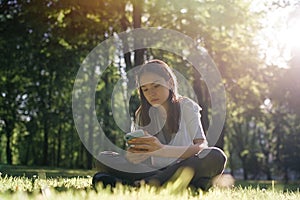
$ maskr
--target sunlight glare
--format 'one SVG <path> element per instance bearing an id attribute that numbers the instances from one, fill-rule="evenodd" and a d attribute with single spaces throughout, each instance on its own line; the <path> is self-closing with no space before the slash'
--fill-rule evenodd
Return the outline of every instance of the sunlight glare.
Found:
<path id="1" fill-rule="evenodd" d="M 287 25 L 287 29 L 282 31 L 281 36 L 281 37 L 283 41 L 287 47 L 288 48 L 292 50 L 300 50 L 300 11 L 299 9 L 297 13 L 290 18 Z"/>

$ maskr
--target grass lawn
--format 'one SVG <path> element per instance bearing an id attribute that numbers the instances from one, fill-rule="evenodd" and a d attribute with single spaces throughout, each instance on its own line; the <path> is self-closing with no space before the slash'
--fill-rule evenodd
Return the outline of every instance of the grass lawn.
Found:
<path id="1" fill-rule="evenodd" d="M 162 200 L 166 199 L 170 200 L 197 199 L 213 200 L 217 199 L 226 200 L 230 200 L 234 199 L 239 200 L 256 200 L 279 200 L 284 199 L 296 200 L 300 199 L 300 183 L 291 183 L 286 185 L 282 183 L 273 181 L 236 181 L 234 186 L 225 188 L 217 187 L 212 187 L 209 192 L 195 191 L 191 191 L 191 189 L 180 189 L 180 183 L 184 182 L 183 178 L 162 188 L 158 189 L 144 185 L 140 188 L 136 188 L 120 185 L 113 189 L 109 188 L 103 189 L 100 186 L 97 193 L 91 186 L 91 181 L 94 171 L 54 169 L 48 168 L 35 168 L 4 166 L 0 164 L 0 200 L 11 199 L 56 199 L 54 200 L 63 199 L 69 200 L 84 199 L 100 199 L 111 200 L 120 199 L 124 200 L 147 199 L 152 200 L 157 199 Z"/>

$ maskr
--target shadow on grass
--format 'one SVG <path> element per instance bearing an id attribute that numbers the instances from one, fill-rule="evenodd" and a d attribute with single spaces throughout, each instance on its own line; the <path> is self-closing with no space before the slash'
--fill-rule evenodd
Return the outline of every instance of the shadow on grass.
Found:
<path id="1" fill-rule="evenodd" d="M 19 177 L 21 176 L 30 178 L 41 173 L 46 174 L 47 178 L 60 177 L 70 178 L 73 177 L 82 177 L 93 176 L 93 174 L 97 171 L 93 170 L 73 169 L 66 169 L 49 167 L 31 166 L 27 166 L 7 165 L 0 165 L 0 173 L 5 176 L 6 175 L 15 177 Z"/>

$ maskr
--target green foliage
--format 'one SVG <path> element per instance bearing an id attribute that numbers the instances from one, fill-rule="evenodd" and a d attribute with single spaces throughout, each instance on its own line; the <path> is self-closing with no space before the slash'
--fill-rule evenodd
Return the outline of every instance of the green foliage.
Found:
<path id="1" fill-rule="evenodd" d="M 242 166 L 245 179 L 258 172 L 266 175 L 269 180 L 276 173 L 283 173 L 287 178 L 289 170 L 300 171 L 299 166 L 299 124 L 299 57 L 295 56 L 287 63 L 288 69 L 270 65 L 264 55 L 268 48 L 257 39 L 263 27 L 261 20 L 266 16 L 267 10 L 256 11 L 251 7 L 253 2 L 245 0 L 211 0 L 195 1 L 166 0 L 136 1 L 125 0 L 75 1 L 71 0 L 49 1 L 30 0 L 32 1 L 1 1 L 0 28 L 0 50 L 1 54 L 0 73 L 0 162 L 11 164 L 59 166 L 71 168 L 92 168 L 93 159 L 81 142 L 76 131 L 84 131 L 87 135 L 87 140 L 97 136 L 98 131 L 88 115 L 82 120 L 83 130 L 76 130 L 73 120 L 72 109 L 72 90 L 77 71 L 89 52 L 101 42 L 116 33 L 140 27 L 161 27 L 176 30 L 193 38 L 198 46 L 206 49 L 216 64 L 222 76 L 227 95 L 227 118 L 223 133 L 225 144 L 220 137 L 219 146 L 224 147 L 229 157 L 228 167 L 234 172 Z M 98 120 L 109 139 L 120 147 L 124 149 L 123 132 L 115 122 L 113 117 L 120 117 L 123 112 L 112 116 L 111 103 L 111 94 L 115 85 L 127 71 L 134 66 L 143 62 L 145 58 L 161 58 L 183 75 L 193 85 L 198 101 L 203 108 L 202 117 L 205 129 L 209 127 L 210 109 L 210 97 L 203 79 L 185 59 L 160 49 L 144 49 L 123 54 L 122 49 L 111 48 L 105 56 L 109 61 L 109 67 L 104 71 L 102 63 L 100 71 L 94 65 L 82 80 L 94 80 L 101 76 L 96 88 L 95 105 Z M 138 105 L 137 92 L 126 96 L 126 86 L 123 94 L 118 94 L 116 104 L 117 108 L 127 108 L 126 101 L 130 97 L 129 111 L 132 117 Z M 265 1 L 271 11 L 293 4 L 282 5 L 285 1 Z M 80 109 L 89 108 L 93 97 L 88 95 Z M 89 95 L 90 87 L 84 84 L 81 93 Z M 161 46 L 171 38 L 161 38 Z M 176 48 L 181 49 L 182 45 L 178 41 Z M 132 84 L 132 77 L 128 77 L 128 84 Z M 126 49 L 126 44 L 123 40 L 122 46 Z M 124 122 L 128 131 L 130 125 Z M 273 43 L 266 38 L 267 43 Z"/>

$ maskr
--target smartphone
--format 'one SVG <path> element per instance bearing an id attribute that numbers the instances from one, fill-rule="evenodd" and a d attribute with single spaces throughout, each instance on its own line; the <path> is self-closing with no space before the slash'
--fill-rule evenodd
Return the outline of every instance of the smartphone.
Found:
<path id="1" fill-rule="evenodd" d="M 141 137 L 145 136 L 144 131 L 140 129 L 132 132 L 127 133 L 124 137 L 125 140 L 128 141 L 134 138 Z"/>

